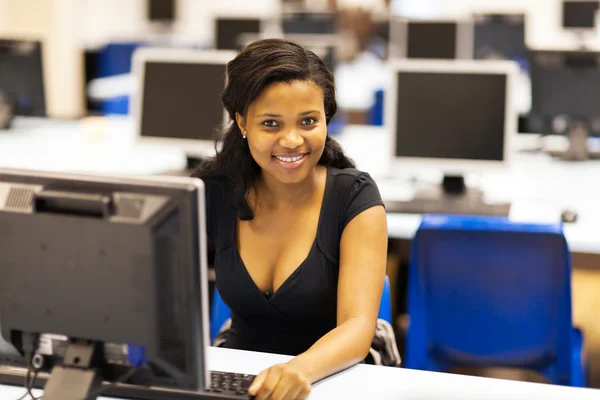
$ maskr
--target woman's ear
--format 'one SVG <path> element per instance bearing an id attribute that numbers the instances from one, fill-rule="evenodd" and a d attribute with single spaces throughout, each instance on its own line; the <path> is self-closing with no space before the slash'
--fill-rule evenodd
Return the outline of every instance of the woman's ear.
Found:
<path id="1" fill-rule="evenodd" d="M 235 116 L 236 118 L 236 122 L 239 128 L 243 135 L 244 136 L 246 136 L 246 123 L 245 119 L 240 113 L 236 112 Z"/>

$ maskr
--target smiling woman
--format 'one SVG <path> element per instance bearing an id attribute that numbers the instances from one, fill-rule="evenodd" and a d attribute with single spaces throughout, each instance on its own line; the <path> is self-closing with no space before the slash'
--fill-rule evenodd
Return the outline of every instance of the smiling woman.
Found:
<path id="1" fill-rule="evenodd" d="M 274 39 L 252 43 L 227 65 L 228 82 L 221 99 L 233 122 L 224 133 L 222 148 L 215 157 L 202 163 L 196 174 L 205 181 L 207 190 L 207 231 L 215 249 L 216 285 L 225 302 L 232 309 L 232 321 L 224 345 L 231 348 L 295 355 L 290 362 L 267 369 L 257 377 L 249 392 L 258 399 L 301 399 L 307 397 L 311 383 L 365 359 L 374 336 L 385 271 L 387 244 L 387 232 L 385 211 L 376 185 L 367 173 L 357 171 L 336 142 L 327 135 L 327 125 L 337 110 L 333 75 L 316 55 L 293 43 Z"/>

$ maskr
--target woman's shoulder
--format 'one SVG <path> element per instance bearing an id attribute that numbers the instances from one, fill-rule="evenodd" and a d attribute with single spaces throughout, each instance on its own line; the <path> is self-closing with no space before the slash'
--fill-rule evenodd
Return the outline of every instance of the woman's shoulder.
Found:
<path id="1" fill-rule="evenodd" d="M 372 178 L 369 173 L 359 170 L 355 168 L 344 168 L 342 169 L 333 167 L 329 167 L 329 175 L 333 178 L 331 184 L 336 187 L 337 191 L 354 186 L 362 184 L 366 184 L 371 185 L 376 187 L 377 186 L 375 182 Z"/>

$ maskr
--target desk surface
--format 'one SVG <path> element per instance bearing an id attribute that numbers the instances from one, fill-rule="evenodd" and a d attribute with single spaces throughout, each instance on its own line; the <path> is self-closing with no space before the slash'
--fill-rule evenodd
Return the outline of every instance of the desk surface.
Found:
<path id="1" fill-rule="evenodd" d="M 579 400 L 600 399 L 600 390 L 572 388 L 546 384 L 538 384 L 452 374 L 436 373 L 399 368 L 381 367 L 366 365 L 358 365 L 315 384 L 308 400 L 336 399 L 410 400 L 414 399 L 429 400 L 471 400 L 542 399 L 546 400 L 561 399 Z M 210 347 L 208 357 L 208 367 L 212 370 L 256 374 L 269 366 L 287 361 L 290 357 Z M 0 398 L 8 400 L 16 399 L 24 393 L 22 387 L 0 386 Z M 33 391 L 37 396 L 40 391 Z"/>
<path id="2" fill-rule="evenodd" d="M 153 145 L 135 140 L 132 119 L 121 117 L 105 118 L 91 118 L 79 121 L 56 121 L 41 119 L 16 118 L 15 129 L 0 132 L 0 167 L 71 172 L 139 174 L 154 174 L 185 169 L 187 157 L 177 148 Z M 596 205 L 599 195 L 600 161 L 573 163 L 556 161 L 543 154 L 527 154 L 518 152 L 532 136 L 521 136 L 513 141 L 512 163 L 509 169 L 486 173 L 477 180 L 489 199 L 513 202 L 510 219 L 526 221 L 558 221 L 563 210 L 573 210 L 579 214 L 578 222 L 563 226 L 571 252 L 600 254 L 600 236 L 598 228 L 600 221 L 600 207 Z M 390 174 L 390 158 L 384 128 L 368 126 L 347 126 L 341 135 L 335 136 L 350 157 L 356 161 L 358 168 L 369 172 L 377 182 L 383 198 L 387 200 L 409 199 L 419 185 L 406 176 Z M 399 239 L 412 239 L 419 225 L 421 216 L 413 214 L 388 214 L 389 237 Z"/>

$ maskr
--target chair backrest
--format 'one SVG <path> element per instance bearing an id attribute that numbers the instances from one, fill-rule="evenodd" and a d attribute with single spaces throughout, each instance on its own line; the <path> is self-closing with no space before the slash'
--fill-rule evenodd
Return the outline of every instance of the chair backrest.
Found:
<path id="1" fill-rule="evenodd" d="M 211 320 L 210 333 L 211 343 L 213 342 L 222 326 L 231 316 L 231 311 L 229 308 L 224 302 L 215 286 L 211 311 Z M 391 297 L 390 284 L 388 276 L 385 276 L 383 291 L 378 315 L 378 319 L 382 319 L 392 324 Z"/>
<path id="2" fill-rule="evenodd" d="M 556 362 L 568 363 L 572 326 L 570 280 L 570 255 L 560 224 L 530 224 L 516 223 L 501 217 L 442 216 L 424 216 L 413 242 L 409 274 L 409 308 L 410 322 L 407 339 L 406 368 L 442 370 L 453 365 L 481 365 L 529 367 L 540 368 Z"/>

